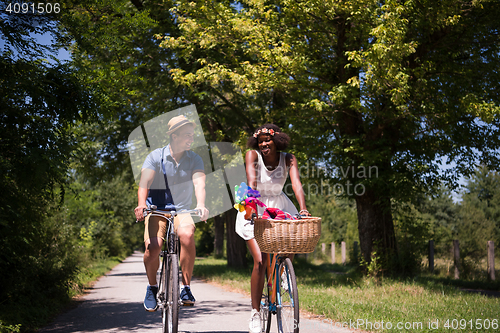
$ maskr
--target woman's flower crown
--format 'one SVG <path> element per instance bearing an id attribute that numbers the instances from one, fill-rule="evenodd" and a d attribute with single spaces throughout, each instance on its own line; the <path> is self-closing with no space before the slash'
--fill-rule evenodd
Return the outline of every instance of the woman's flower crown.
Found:
<path id="1" fill-rule="evenodd" d="M 260 129 L 253 134 L 253 137 L 256 138 L 262 133 L 266 134 L 270 134 L 272 136 L 276 135 L 274 134 L 278 134 L 281 132 L 277 132 L 272 129 L 265 128 L 261 128 L 263 129 Z"/>

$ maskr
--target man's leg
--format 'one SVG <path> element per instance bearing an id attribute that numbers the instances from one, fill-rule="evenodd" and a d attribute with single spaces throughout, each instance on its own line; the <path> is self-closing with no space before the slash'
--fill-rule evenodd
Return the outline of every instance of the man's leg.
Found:
<path id="1" fill-rule="evenodd" d="M 195 227 L 192 225 L 188 225 L 186 226 L 181 226 L 178 230 L 178 235 L 180 242 L 181 246 L 180 251 L 180 264 L 182 272 L 182 281 L 184 285 L 190 285 L 193 270 L 195 261 L 196 253 L 195 243 L 194 236 Z"/>
<path id="2" fill-rule="evenodd" d="M 195 227 L 192 217 L 188 214 L 181 214 L 174 219 L 175 227 L 180 243 L 180 264 L 182 272 L 182 276 L 183 288 L 180 295 L 182 301 L 184 305 L 194 305 L 195 299 L 190 290 L 190 285 L 196 254 L 194 235 Z"/>
<path id="3" fill-rule="evenodd" d="M 162 238 L 156 237 L 152 237 L 145 241 L 145 247 L 146 249 L 144 255 L 144 259 L 143 259 L 149 284 L 153 286 L 157 284 L 157 273 L 159 266 L 159 256 L 163 242 Z"/>
<path id="4" fill-rule="evenodd" d="M 155 311 L 157 307 L 156 294 L 158 289 L 157 285 L 156 276 L 159 266 L 159 256 L 163 242 L 163 238 L 165 235 L 166 222 L 157 217 L 146 217 L 144 239 L 145 243 L 144 264 L 149 283 L 147 287 L 146 296 L 144 302 L 144 306 L 147 311 Z"/>

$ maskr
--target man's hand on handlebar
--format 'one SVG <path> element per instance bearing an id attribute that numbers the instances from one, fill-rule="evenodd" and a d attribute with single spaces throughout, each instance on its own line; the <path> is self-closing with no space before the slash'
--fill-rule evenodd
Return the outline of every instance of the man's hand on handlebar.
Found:
<path id="1" fill-rule="evenodd" d="M 146 205 L 138 205 L 134 210 L 134 211 L 137 221 L 141 221 L 144 220 L 144 210 L 148 208 Z"/>
<path id="2" fill-rule="evenodd" d="M 200 211 L 200 220 L 202 221 L 206 221 L 208 218 L 209 212 L 207 208 L 203 206 L 197 206 L 196 209 Z"/>

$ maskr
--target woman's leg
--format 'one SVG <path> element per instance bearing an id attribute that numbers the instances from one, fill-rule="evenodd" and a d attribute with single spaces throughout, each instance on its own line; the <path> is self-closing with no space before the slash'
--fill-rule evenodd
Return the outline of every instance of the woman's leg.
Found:
<path id="1" fill-rule="evenodd" d="M 265 272 L 267 267 L 268 255 L 261 252 L 259 247 L 255 239 L 251 239 L 247 241 L 248 247 L 252 255 L 254 261 L 254 265 L 251 277 L 251 296 L 252 308 L 260 311 L 260 304 L 265 281 Z"/>

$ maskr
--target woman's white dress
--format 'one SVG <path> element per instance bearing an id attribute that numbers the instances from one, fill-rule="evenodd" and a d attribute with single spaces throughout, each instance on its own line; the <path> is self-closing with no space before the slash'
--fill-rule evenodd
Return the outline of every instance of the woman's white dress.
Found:
<path id="1" fill-rule="evenodd" d="M 274 170 L 270 171 L 266 168 L 260 151 L 257 151 L 258 159 L 256 168 L 257 188 L 261 195 L 259 199 L 261 201 L 268 207 L 276 208 L 294 215 L 298 214 L 297 209 L 283 191 L 284 184 L 287 178 L 289 169 L 286 165 L 286 152 L 280 152 L 279 164 Z M 249 221 L 244 219 L 245 212 L 238 212 L 236 222 L 235 230 L 237 234 L 245 240 L 249 240 L 254 238 L 254 227 Z M 265 208 L 258 206 L 258 212 L 259 216 L 263 214 Z"/>

